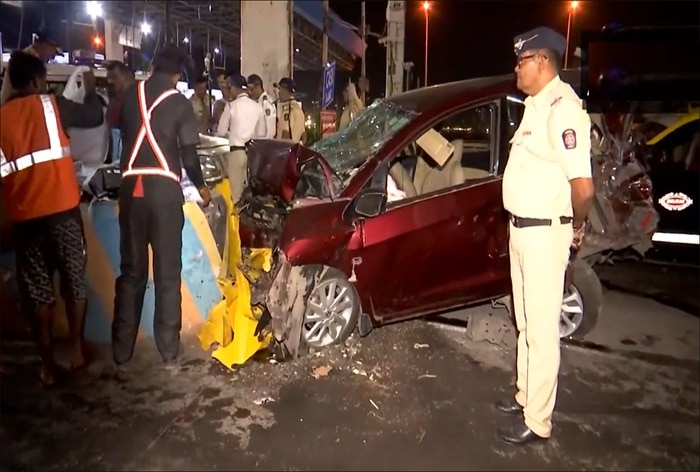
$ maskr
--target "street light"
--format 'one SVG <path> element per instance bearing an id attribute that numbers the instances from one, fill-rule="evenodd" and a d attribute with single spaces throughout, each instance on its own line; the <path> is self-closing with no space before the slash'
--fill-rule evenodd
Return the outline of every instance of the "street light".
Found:
<path id="1" fill-rule="evenodd" d="M 141 23 L 141 30 L 142 34 L 147 35 L 149 35 L 151 32 L 151 28 L 149 24 L 145 21 Z"/>
<path id="2" fill-rule="evenodd" d="M 95 1 L 87 1 L 86 4 L 86 11 L 89 16 L 94 20 L 99 17 L 102 17 L 103 13 L 102 7 L 100 3 Z"/>
<path id="3" fill-rule="evenodd" d="M 425 53 L 424 76 L 424 86 L 427 87 L 428 85 L 428 48 L 429 26 L 429 16 L 430 2 L 424 0 L 422 7 L 425 13 Z"/>
<path id="4" fill-rule="evenodd" d="M 568 52 L 569 48 L 570 32 L 572 17 L 578 7 L 579 3 L 578 1 L 571 1 L 569 11 L 567 24 L 566 43 L 564 61 L 564 69 L 567 70 L 568 60 Z"/>

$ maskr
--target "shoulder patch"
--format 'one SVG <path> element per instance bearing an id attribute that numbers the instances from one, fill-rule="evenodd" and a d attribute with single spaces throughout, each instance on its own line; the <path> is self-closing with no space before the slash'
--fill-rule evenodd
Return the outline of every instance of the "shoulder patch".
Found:
<path id="1" fill-rule="evenodd" d="M 562 134 L 562 138 L 565 148 L 570 150 L 576 148 L 577 143 L 576 138 L 576 132 L 572 129 L 566 129 Z"/>

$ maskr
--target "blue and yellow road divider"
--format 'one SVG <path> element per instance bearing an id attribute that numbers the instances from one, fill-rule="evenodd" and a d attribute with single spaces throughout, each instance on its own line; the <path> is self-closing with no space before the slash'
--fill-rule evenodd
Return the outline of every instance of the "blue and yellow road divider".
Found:
<path id="1" fill-rule="evenodd" d="M 252 355 L 269 344 L 270 336 L 258 336 L 255 332 L 260 311 L 250 306 L 251 292 L 250 283 L 246 276 L 252 280 L 262 271 L 270 271 L 271 250 L 255 250 L 244 262 L 238 232 L 238 217 L 233 214 L 228 183 L 224 181 L 215 188 L 223 194 L 228 205 L 227 238 L 223 262 L 204 213 L 195 202 L 184 203 L 185 223 L 182 236 L 182 335 L 198 334 L 202 349 L 207 350 L 216 345 L 213 357 L 229 368 L 245 363 Z M 115 291 L 115 280 L 120 270 L 118 206 L 116 201 L 101 201 L 81 206 L 88 254 L 86 272 L 88 288 L 88 309 L 85 332 L 86 340 L 98 343 L 110 343 Z M 29 332 L 18 308 L 13 252 L 0 253 L 0 290 L 2 297 L 2 337 L 27 338 Z M 155 297 L 151 263 L 142 314 L 139 337 L 152 337 Z M 63 304 L 58 296 L 57 313 L 54 333 L 58 338 L 67 335 L 68 331 Z"/>
<path id="2" fill-rule="evenodd" d="M 260 308 L 251 306 L 251 288 L 249 279 L 254 280 L 264 272 L 271 270 L 271 249 L 255 249 L 244 262 L 239 234 L 239 219 L 232 206 L 228 182 L 223 181 L 215 188 L 223 195 L 228 207 L 228 227 L 224 255 L 228 262 L 226 266 L 229 270 L 221 272 L 218 281 L 225 298 L 212 308 L 206 322 L 198 335 L 202 349 L 207 350 L 216 345 L 212 356 L 228 368 L 243 364 L 258 351 L 268 346 L 271 335 L 256 335 L 255 331 L 261 314 Z"/>

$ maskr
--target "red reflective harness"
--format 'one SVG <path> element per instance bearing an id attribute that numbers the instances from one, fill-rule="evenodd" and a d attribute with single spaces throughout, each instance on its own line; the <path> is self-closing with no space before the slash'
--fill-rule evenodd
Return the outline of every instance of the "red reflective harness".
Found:
<path id="1" fill-rule="evenodd" d="M 170 178 L 179 183 L 180 179 L 180 175 L 170 170 L 166 159 L 154 136 L 150 122 L 153 110 L 168 97 L 180 93 L 174 89 L 167 90 L 157 97 L 151 106 L 147 107 L 145 92 L 145 81 L 141 81 L 138 85 L 137 92 L 142 124 L 137 135 L 127 166 L 126 170 L 122 173 L 122 177 L 138 176 L 138 180 L 134 189 L 134 197 L 143 197 L 141 176 L 145 175 L 166 177 Z M 136 157 L 143 144 L 144 139 L 147 139 L 150 146 L 160 166 L 158 167 L 142 167 L 134 168 Z"/>

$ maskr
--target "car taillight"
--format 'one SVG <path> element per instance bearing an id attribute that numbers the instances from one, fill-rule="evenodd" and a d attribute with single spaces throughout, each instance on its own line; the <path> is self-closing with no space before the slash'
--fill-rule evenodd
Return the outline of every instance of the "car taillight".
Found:
<path id="1" fill-rule="evenodd" d="M 629 187 L 631 200 L 635 202 L 639 202 L 644 201 L 650 198 L 652 194 L 652 189 L 651 184 L 649 180 L 646 175 L 641 174 L 633 177 L 629 181 Z"/>

